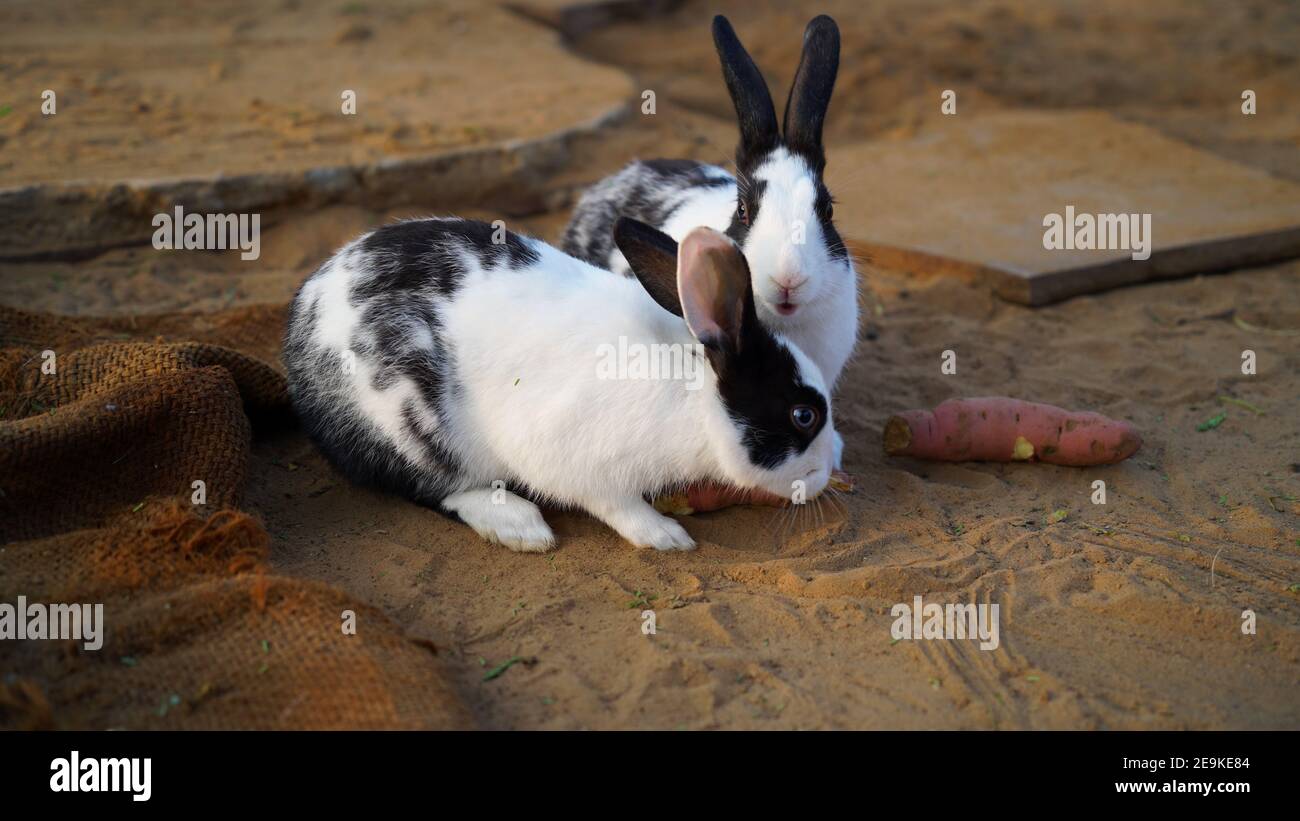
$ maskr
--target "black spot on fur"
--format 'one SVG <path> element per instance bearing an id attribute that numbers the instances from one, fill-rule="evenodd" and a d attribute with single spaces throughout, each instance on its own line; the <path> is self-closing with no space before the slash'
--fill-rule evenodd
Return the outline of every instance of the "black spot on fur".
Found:
<path id="1" fill-rule="evenodd" d="M 405 221 L 382 227 L 361 241 L 361 249 L 374 259 L 374 268 L 371 276 L 356 284 L 350 296 L 354 304 L 361 304 L 376 296 L 402 291 L 430 289 L 443 296 L 454 295 L 465 272 L 460 253 L 474 254 L 482 267 L 494 267 L 507 264 L 511 267 L 524 267 L 536 263 L 539 258 L 535 250 L 516 234 L 504 230 L 501 244 L 492 242 L 495 228 L 490 224 L 473 220 L 451 219 L 423 219 Z"/>
<path id="2" fill-rule="evenodd" d="M 833 222 L 833 200 L 819 173 L 816 180 L 817 188 L 817 198 L 815 204 L 815 211 L 825 239 L 828 255 L 831 259 L 848 260 L 848 252 L 843 240 Z"/>
<path id="3" fill-rule="evenodd" d="M 690 160 L 661 159 L 634 162 L 615 175 L 603 180 L 583 197 L 563 237 L 562 249 L 565 253 L 602 268 L 607 267 L 614 247 L 613 228 L 619 217 L 633 218 L 660 229 L 687 200 L 692 191 L 728 187 L 735 182 L 706 164 Z"/>
<path id="4" fill-rule="evenodd" d="M 742 176 L 737 182 L 737 209 L 733 212 L 731 221 L 725 233 L 742 247 L 751 227 L 757 218 L 767 186 L 767 181 L 753 180 Z M 743 204 L 745 212 L 745 220 L 741 219 L 741 208 Z"/>
<path id="5" fill-rule="evenodd" d="M 739 349 L 708 348 L 709 359 L 718 378 L 719 394 L 731 417 L 741 424 L 744 430 L 742 441 L 753 464 L 768 469 L 776 468 L 792 456 L 803 453 L 826 425 L 828 410 L 826 399 L 819 390 L 802 382 L 798 365 L 790 351 L 761 326 L 757 318 L 751 296 L 746 303 Z M 817 422 L 808 431 L 797 428 L 791 417 L 791 410 L 800 405 L 810 406 L 817 414 Z"/>
<path id="6" fill-rule="evenodd" d="M 402 415 L 404 424 L 406 428 L 418 442 L 424 453 L 425 458 L 432 463 L 444 466 L 449 470 L 456 470 L 459 463 L 453 454 L 439 441 L 425 432 L 421 426 L 419 419 L 421 412 L 417 405 L 413 402 L 408 402 L 403 408 Z"/>
<path id="7" fill-rule="evenodd" d="M 729 178 L 707 174 L 708 165 L 693 160 L 675 159 L 655 159 L 641 162 L 641 164 L 665 180 L 670 180 L 685 188 L 718 188 L 730 186 L 732 182 Z"/>
<path id="8" fill-rule="evenodd" d="M 421 504 L 437 508 L 439 500 L 455 485 L 455 463 L 448 457 L 437 463 L 439 470 L 418 467 L 399 455 L 381 438 L 371 422 L 354 407 L 340 406 L 336 392 L 341 376 L 341 366 L 335 357 L 325 351 L 302 358 L 286 358 L 294 388 L 294 403 L 306 432 L 335 467 L 356 483 L 404 495 Z"/>
<path id="9" fill-rule="evenodd" d="M 377 297 L 366 304 L 351 345 L 358 358 L 376 364 L 372 385 L 377 390 L 386 390 L 403 378 L 410 379 L 434 408 L 441 407 L 443 390 L 448 370 L 449 343 L 443 338 L 441 320 L 431 304 L 402 294 Z M 413 338 L 426 329 L 433 340 L 432 348 L 418 347 Z"/>

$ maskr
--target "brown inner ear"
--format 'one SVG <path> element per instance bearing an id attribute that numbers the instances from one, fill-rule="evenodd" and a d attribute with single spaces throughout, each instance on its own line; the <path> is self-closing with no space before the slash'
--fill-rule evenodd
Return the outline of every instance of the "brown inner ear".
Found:
<path id="1" fill-rule="evenodd" d="M 707 228 L 699 228 L 689 233 L 679 246 L 678 265 L 678 290 L 687 324 L 698 339 L 706 345 L 726 344 L 731 352 L 739 352 L 750 279 L 748 268 L 741 251 L 726 236 Z"/>

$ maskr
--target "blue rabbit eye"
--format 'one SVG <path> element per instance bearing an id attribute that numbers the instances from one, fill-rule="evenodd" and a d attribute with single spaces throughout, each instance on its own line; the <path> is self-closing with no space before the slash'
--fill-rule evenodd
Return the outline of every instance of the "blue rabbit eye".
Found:
<path id="1" fill-rule="evenodd" d="M 817 411 L 809 406 L 803 405 L 793 407 L 791 411 L 791 420 L 796 427 L 802 430 L 809 430 L 816 425 L 818 417 Z"/>

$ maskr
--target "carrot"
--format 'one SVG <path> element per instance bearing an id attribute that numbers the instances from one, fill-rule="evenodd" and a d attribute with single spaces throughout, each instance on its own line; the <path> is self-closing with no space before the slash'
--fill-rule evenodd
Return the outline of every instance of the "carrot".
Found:
<path id="1" fill-rule="evenodd" d="M 1054 406 L 1001 396 L 946 400 L 933 410 L 912 410 L 889 418 L 883 432 L 885 454 L 941 461 L 1036 461 L 1073 466 L 1108 464 L 1126 459 L 1139 449 L 1143 441 L 1135 428 L 1128 422 L 1110 419 L 1094 412 L 1064 410 Z"/>

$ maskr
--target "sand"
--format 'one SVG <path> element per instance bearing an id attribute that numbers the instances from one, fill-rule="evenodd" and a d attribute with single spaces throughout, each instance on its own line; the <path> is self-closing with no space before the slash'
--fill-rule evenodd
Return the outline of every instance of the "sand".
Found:
<path id="1" fill-rule="evenodd" d="M 350 486 L 296 430 L 258 437 L 244 505 L 264 520 L 273 538 L 271 561 L 276 572 L 329 582 L 383 609 L 414 634 L 435 641 L 478 725 L 495 728 L 1300 728 L 1300 334 L 1300 262 L 1135 287 L 1037 309 L 1009 305 L 973 283 L 864 265 L 863 338 L 834 408 L 858 490 L 794 518 L 772 509 L 738 508 L 683 519 L 701 547 L 688 555 L 637 551 L 585 514 L 548 511 L 561 543 L 551 555 L 523 556 L 481 542 L 469 530 L 406 501 Z M 1300 14 L 1279 4 L 1250 2 L 1196 11 L 1171 0 L 1146 4 L 1053 4 L 827 3 L 844 30 L 846 67 L 828 126 L 832 167 L 838 144 L 912 138 L 934 123 L 939 89 L 959 84 L 964 102 L 991 108 L 1101 108 L 1284 178 L 1300 180 L 1300 106 L 1280 90 L 1297 87 Z M 136 313 L 284 300 L 331 249 L 372 224 L 421 209 L 358 205 L 320 208 L 264 230 L 262 260 L 242 265 L 233 254 L 157 253 L 146 247 L 114 250 L 87 261 L 6 263 L 0 266 L 0 301 L 25 307 L 74 313 Z M 511 226 L 555 239 L 574 191 L 634 156 L 684 155 L 725 161 L 734 135 L 707 36 L 708 7 L 689 2 L 671 15 L 595 29 L 572 41 L 573 55 L 629 72 L 632 87 L 658 90 L 657 115 L 633 114 L 576 147 L 573 161 L 550 179 L 557 207 L 511 218 Z M 956 396 L 1008 394 L 1129 419 L 1143 432 L 1147 445 L 1128 462 L 1095 470 L 1035 465 L 931 464 L 884 457 L 880 429 L 890 413 Z M 927 602 L 997 603 L 1001 614 L 1000 647 L 982 652 L 974 641 L 893 641 L 890 609 L 919 595 Z M 722 3 L 783 99 L 808 11 L 774 3 Z M 1270 104 L 1250 123 L 1235 114 L 1241 88 L 1255 88 Z M 944 350 L 958 354 L 956 375 L 939 372 Z M 514 657 L 521 661 L 488 682 L 484 672 Z M 449 124 L 464 113 L 453 100 L 438 113 Z M 641 632 L 645 609 L 656 611 L 656 635 Z M 1256 353 L 1256 374 L 1240 372 L 1246 349 Z M 1244 610 L 1258 618 L 1255 635 L 1242 634 Z M 852 238 L 855 216 L 840 211 L 841 231 Z M 1106 482 L 1106 504 L 1091 502 L 1097 479 Z M 1200 433 L 1196 426 L 1226 410 L 1222 424 Z"/>
<path id="2" fill-rule="evenodd" d="M 0 10 L 0 71 L 13 112 L 4 123 L 5 150 L 0 162 L 0 185 L 248 173 L 359 164 L 537 137 L 608 112 L 609 102 L 628 92 L 626 79 L 616 71 L 592 66 L 567 53 L 552 34 L 494 5 L 463 0 L 330 3 L 243 1 L 179 5 L 171 2 L 95 3 L 82 0 L 53 0 Z M 47 88 L 56 91 L 57 112 L 50 118 L 34 108 Z"/>

